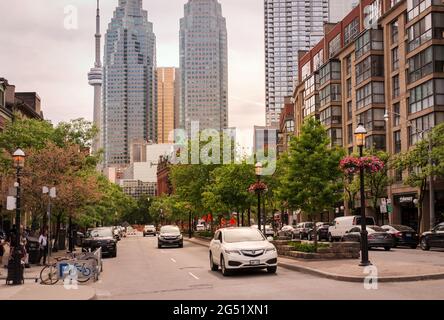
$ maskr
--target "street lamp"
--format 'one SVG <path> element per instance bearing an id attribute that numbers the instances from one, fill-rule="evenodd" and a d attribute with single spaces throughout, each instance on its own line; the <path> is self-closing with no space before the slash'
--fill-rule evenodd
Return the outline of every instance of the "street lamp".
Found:
<path id="1" fill-rule="evenodd" d="M 434 176 L 430 175 L 429 180 L 429 202 L 430 220 L 430 228 L 433 228 L 435 221 L 435 197 L 434 190 L 433 177 Z M 384 116 L 385 121 L 388 122 L 390 118 L 389 113 L 397 116 L 404 119 L 409 126 L 413 129 L 418 136 L 423 140 L 425 133 L 431 129 L 424 130 L 420 130 L 408 119 L 404 117 L 400 114 L 395 112 L 389 112 L 386 108 Z M 430 166 L 433 166 L 432 155 L 433 148 L 431 139 L 429 139 L 428 161 Z"/>
<path id="2" fill-rule="evenodd" d="M 360 169 L 360 191 L 361 213 L 361 261 L 360 266 L 367 266 L 371 265 L 368 255 L 368 233 L 366 227 L 365 201 L 365 196 L 364 173 L 364 168 L 361 164 Z M 361 159 L 363 156 L 363 149 L 365 142 L 365 138 L 367 131 L 362 123 L 359 123 L 357 128 L 355 131 L 356 143 L 359 148 L 359 153 Z"/>
<path id="3" fill-rule="evenodd" d="M 258 189 L 257 191 L 258 203 L 258 229 L 261 230 L 261 190 Z M 257 179 L 258 184 L 260 183 L 261 179 L 262 172 L 263 166 L 261 162 L 258 162 L 255 166 L 255 172 Z"/>
<path id="4" fill-rule="evenodd" d="M 15 226 L 16 224 L 15 244 L 13 250 L 13 258 L 8 264 L 8 273 L 7 280 L 8 284 L 11 280 L 14 285 L 23 284 L 24 280 L 23 268 L 21 262 L 21 254 L 22 256 L 21 247 L 21 204 L 21 186 L 20 175 L 25 163 L 25 159 L 26 155 L 19 147 L 13 154 L 13 164 L 16 169 L 16 175 L 17 181 L 15 185 L 16 187 L 16 217 Z"/>

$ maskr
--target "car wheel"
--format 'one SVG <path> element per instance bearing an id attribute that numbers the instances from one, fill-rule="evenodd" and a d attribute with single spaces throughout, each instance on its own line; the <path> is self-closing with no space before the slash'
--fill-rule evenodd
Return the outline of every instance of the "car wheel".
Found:
<path id="1" fill-rule="evenodd" d="M 302 240 L 303 240 L 303 236 L 301 232 L 299 235 L 299 239 Z"/>
<path id="2" fill-rule="evenodd" d="M 115 249 L 111 256 L 114 258 L 116 258 L 117 254 L 117 249 Z"/>
<path id="3" fill-rule="evenodd" d="M 391 249 L 391 247 L 384 247 L 385 252 L 386 251 L 390 251 Z"/>
<path id="4" fill-rule="evenodd" d="M 277 267 L 275 266 L 273 267 L 269 267 L 267 268 L 267 272 L 270 274 L 275 274 L 277 270 Z"/>
<path id="5" fill-rule="evenodd" d="M 310 241 L 312 241 L 312 237 L 311 234 L 308 234 L 307 236 L 307 240 Z"/>
<path id="6" fill-rule="evenodd" d="M 220 260 L 222 275 L 225 276 L 229 276 L 230 274 L 230 272 L 226 269 L 225 264 L 224 258 L 225 257 L 221 256 L 221 260 Z"/>
<path id="7" fill-rule="evenodd" d="M 420 244 L 421 249 L 425 251 L 429 251 L 430 249 L 430 245 L 428 243 L 426 238 L 425 237 L 421 239 Z"/>
<path id="8" fill-rule="evenodd" d="M 161 244 L 159 243 L 158 242 L 158 247 L 159 249 L 162 248 Z"/>
<path id="9" fill-rule="evenodd" d="M 212 254 L 211 251 L 209 256 L 210 262 L 210 267 L 211 271 L 218 271 L 218 265 L 214 263 L 213 256 L 212 258 Z"/>
<path id="10" fill-rule="evenodd" d="M 183 243 L 181 243 L 180 245 L 179 243 L 179 248 L 183 248 Z"/>
<path id="11" fill-rule="evenodd" d="M 332 243 L 333 242 L 333 238 L 330 232 L 328 235 L 328 241 Z"/>

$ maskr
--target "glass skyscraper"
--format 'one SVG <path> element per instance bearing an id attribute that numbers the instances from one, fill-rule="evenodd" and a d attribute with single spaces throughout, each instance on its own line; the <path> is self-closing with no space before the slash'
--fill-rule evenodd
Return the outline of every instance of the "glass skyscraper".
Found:
<path id="1" fill-rule="evenodd" d="M 156 58 L 156 41 L 152 23 L 148 21 L 148 12 L 142 9 L 142 0 L 120 0 L 109 25 L 105 38 L 104 74 L 103 87 L 103 123 L 102 130 L 105 153 L 105 167 L 124 167 L 130 163 L 130 147 L 132 142 L 137 140 L 156 141 L 156 99 L 155 80 Z"/>
<path id="2" fill-rule="evenodd" d="M 266 125 L 269 127 L 278 125 L 281 110 L 284 105 L 285 96 L 291 96 L 298 76 L 298 51 L 311 49 L 323 37 L 324 23 L 329 22 L 338 22 L 351 10 L 356 0 L 264 0 L 266 76 Z"/>
<path id="3" fill-rule="evenodd" d="M 228 74 L 227 51 L 227 32 L 225 19 L 222 15 L 221 4 L 216 0 L 189 0 L 184 7 L 184 16 L 180 22 L 180 65 L 182 81 L 181 96 L 180 127 L 190 130 L 191 121 L 199 121 L 201 130 L 207 128 L 219 130 L 228 127 Z"/>

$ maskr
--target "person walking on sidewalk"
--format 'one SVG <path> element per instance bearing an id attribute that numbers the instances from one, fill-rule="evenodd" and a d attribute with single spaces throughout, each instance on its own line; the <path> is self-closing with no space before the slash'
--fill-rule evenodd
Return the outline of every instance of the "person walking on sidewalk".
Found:
<path id="1" fill-rule="evenodd" d="M 40 250 L 39 255 L 39 265 L 41 265 L 40 262 L 43 257 L 43 265 L 46 265 L 46 261 L 48 244 L 48 240 L 46 232 L 46 230 L 43 230 L 40 235 L 39 238 L 39 246 Z"/>

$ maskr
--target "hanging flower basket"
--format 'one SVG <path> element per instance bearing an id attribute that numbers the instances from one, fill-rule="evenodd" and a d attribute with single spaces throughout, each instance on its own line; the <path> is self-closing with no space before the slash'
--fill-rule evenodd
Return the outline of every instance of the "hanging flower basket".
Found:
<path id="1" fill-rule="evenodd" d="M 266 192 L 268 189 L 267 185 L 263 182 L 261 181 L 259 181 L 253 184 L 249 187 L 248 191 L 252 193 L 261 192 Z"/>
<path id="2" fill-rule="evenodd" d="M 361 168 L 370 173 L 376 173 L 382 171 L 384 168 L 384 162 L 379 159 L 379 158 L 375 156 L 365 157 L 359 158 L 351 156 L 348 156 L 342 159 L 340 163 L 340 167 L 343 172 L 348 175 L 352 175 L 359 172 Z"/>

